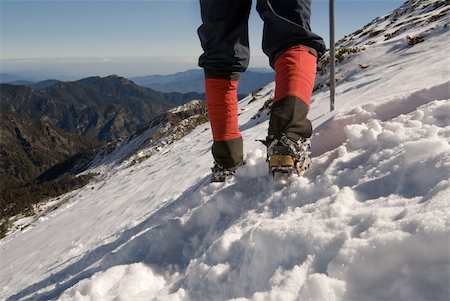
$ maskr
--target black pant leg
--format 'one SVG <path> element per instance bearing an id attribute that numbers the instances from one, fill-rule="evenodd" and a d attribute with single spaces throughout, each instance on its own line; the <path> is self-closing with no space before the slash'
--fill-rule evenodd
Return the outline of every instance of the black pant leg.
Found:
<path id="1" fill-rule="evenodd" d="M 257 5 L 257 9 L 264 22 L 263 45 L 263 50 L 269 58 L 272 67 L 278 55 L 288 48 L 295 45 L 304 45 L 314 50 L 319 57 L 322 55 L 326 48 L 325 44 L 322 38 L 311 31 L 310 23 L 311 9 L 311 0 L 258 0 Z"/>
<path id="2" fill-rule="evenodd" d="M 251 0 L 200 0 L 201 9 L 202 25 L 198 28 L 198 33 L 204 53 L 199 57 L 199 66 L 206 70 L 210 70 L 228 72 L 243 72 L 248 68 L 250 52 L 249 51 L 248 22 L 251 6 Z"/>

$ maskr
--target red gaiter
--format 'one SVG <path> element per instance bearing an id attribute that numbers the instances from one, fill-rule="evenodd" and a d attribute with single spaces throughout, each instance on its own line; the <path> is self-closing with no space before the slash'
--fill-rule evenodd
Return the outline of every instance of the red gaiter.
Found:
<path id="1" fill-rule="evenodd" d="M 205 86 L 208 114 L 212 130 L 214 141 L 223 141 L 238 138 L 241 136 L 238 125 L 238 99 L 237 94 L 238 80 L 233 80 L 225 79 L 205 78 Z"/>
<path id="2" fill-rule="evenodd" d="M 293 46 L 280 55 L 275 62 L 275 80 L 276 84 L 274 102 L 282 99 L 288 96 L 294 96 L 305 102 L 309 108 L 316 75 L 316 56 L 310 52 L 308 48 L 301 46 Z"/>

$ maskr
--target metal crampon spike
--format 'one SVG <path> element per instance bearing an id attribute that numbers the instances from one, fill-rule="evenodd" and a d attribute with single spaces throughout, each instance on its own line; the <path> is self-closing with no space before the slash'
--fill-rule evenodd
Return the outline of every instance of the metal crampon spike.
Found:
<path id="1" fill-rule="evenodd" d="M 288 174 L 290 176 L 295 173 L 299 174 L 309 168 L 311 161 L 309 157 L 310 153 L 310 144 L 309 139 L 302 139 L 296 142 L 291 140 L 284 135 L 278 140 L 273 140 L 268 146 L 268 153 L 267 160 L 269 167 L 269 172 L 273 175 L 276 173 Z"/>

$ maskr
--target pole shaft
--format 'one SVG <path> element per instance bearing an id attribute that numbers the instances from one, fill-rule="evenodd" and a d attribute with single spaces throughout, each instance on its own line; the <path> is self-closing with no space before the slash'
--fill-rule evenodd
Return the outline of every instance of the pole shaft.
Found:
<path id="1" fill-rule="evenodd" d="M 334 4 L 334 0 L 329 0 L 329 10 L 330 44 L 330 111 L 333 111 L 335 108 L 335 81 L 336 83 L 335 74 L 335 23 Z"/>

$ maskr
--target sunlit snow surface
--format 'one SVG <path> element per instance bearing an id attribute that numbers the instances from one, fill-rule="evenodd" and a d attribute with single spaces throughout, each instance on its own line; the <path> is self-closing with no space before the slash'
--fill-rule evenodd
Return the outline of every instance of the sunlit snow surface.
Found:
<path id="1" fill-rule="evenodd" d="M 405 33 L 391 40 L 367 46 L 365 51 L 353 55 L 338 66 L 337 113 L 328 113 L 328 92 L 325 88 L 316 92 L 310 115 L 316 129 L 313 139 L 313 167 L 301 176 L 286 180 L 272 178 L 267 171 L 265 147 L 255 139 L 265 139 L 268 122 L 266 111 L 252 119 L 272 93 L 274 86 L 270 84 L 259 92 L 254 102 L 249 96 L 240 102 L 240 123 L 245 142 L 246 164 L 227 183 L 209 184 L 209 169 L 211 165 L 209 125 L 200 126 L 187 136 L 138 164 L 131 164 L 132 159 L 115 163 L 125 152 L 132 152 L 141 137 L 126 142 L 95 168 L 100 178 L 80 190 L 67 194 L 61 206 L 33 223 L 22 232 L 16 231 L 0 242 L 0 298 L 8 300 L 277 300 L 406 300 L 449 300 L 450 179 L 450 89 L 448 48 L 450 37 L 447 29 L 428 31 L 424 43 L 406 47 Z M 449 22 L 448 15 L 434 24 L 441 25 Z M 359 64 L 368 65 L 366 69 L 357 68 Z"/>

